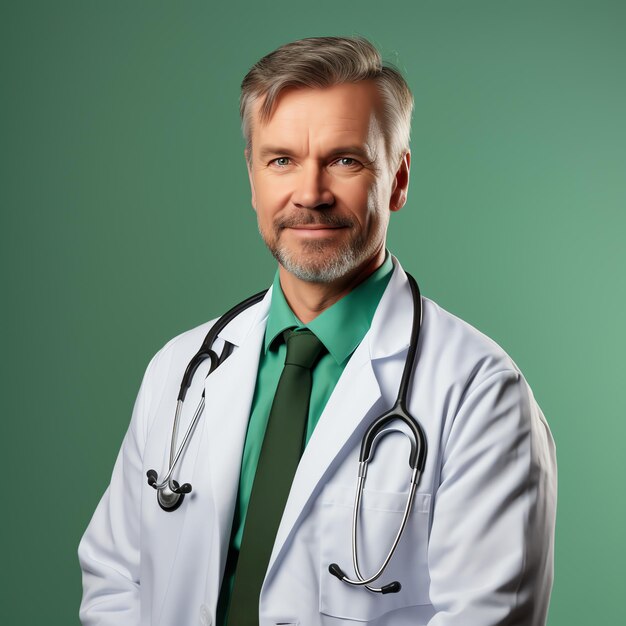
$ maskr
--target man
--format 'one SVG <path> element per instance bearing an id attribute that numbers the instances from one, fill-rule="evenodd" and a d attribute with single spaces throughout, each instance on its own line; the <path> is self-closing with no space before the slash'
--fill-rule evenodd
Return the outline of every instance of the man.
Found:
<path id="1" fill-rule="evenodd" d="M 537 626 L 545 623 L 551 586 L 556 485 L 554 447 L 546 422 L 518 368 L 502 350 L 482 334 L 425 299 L 417 363 L 409 386 L 407 409 L 424 431 L 428 452 L 406 527 L 384 574 L 369 586 L 392 591 L 381 595 L 330 574 L 329 566 L 336 562 L 348 578 L 363 580 L 379 570 L 400 527 L 411 475 L 403 426 L 381 437 L 368 473 L 358 519 L 357 567 L 353 566 L 352 515 L 361 440 L 373 420 L 393 406 L 406 360 L 415 309 L 406 275 L 385 247 L 389 217 L 406 203 L 410 168 L 409 136 L 412 96 L 399 72 L 382 64 L 377 50 L 361 38 L 314 38 L 287 44 L 259 61 L 242 82 L 241 110 L 252 199 L 261 235 L 279 264 L 272 288 L 261 301 L 242 312 L 218 334 L 215 352 L 232 345 L 232 355 L 205 380 L 207 369 L 199 369 L 187 395 L 193 405 L 204 394 L 207 406 L 171 477 L 194 487 L 166 513 L 160 508 L 153 488 L 167 471 L 173 415 L 181 377 L 213 322 L 174 338 L 149 364 L 110 484 L 78 549 L 85 581 L 81 617 L 85 625 L 125 624 L 314 625 L 365 623 L 399 626 Z M 175 451 L 192 419 L 195 407 L 184 405 Z M 151 467 L 162 473 L 147 484 L 145 477 Z M 307 357 L 294 356 L 306 344 Z"/>

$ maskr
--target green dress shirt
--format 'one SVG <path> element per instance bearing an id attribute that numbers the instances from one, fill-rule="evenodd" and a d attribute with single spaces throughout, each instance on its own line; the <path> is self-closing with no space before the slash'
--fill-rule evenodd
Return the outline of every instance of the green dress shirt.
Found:
<path id="1" fill-rule="evenodd" d="M 391 256 L 387 253 L 384 263 L 361 284 L 306 325 L 302 324 L 292 311 L 284 297 L 277 272 L 273 284 L 272 296 L 264 341 L 260 357 L 256 384 L 242 459 L 239 488 L 226 567 L 218 607 L 218 624 L 225 624 L 226 611 L 233 588 L 236 564 L 242 539 L 246 514 L 265 431 L 272 403 L 285 360 L 286 346 L 281 339 L 283 331 L 289 328 L 308 328 L 321 340 L 327 351 L 320 359 L 312 373 L 312 385 L 305 444 L 309 441 L 325 406 L 350 357 L 369 329 L 373 316 L 393 271 Z"/>

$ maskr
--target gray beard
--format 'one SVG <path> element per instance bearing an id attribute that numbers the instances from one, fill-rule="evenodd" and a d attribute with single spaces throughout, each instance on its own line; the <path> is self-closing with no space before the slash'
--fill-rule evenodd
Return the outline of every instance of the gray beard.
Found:
<path id="1" fill-rule="evenodd" d="M 352 247 L 344 247 L 332 255 L 328 255 L 319 263 L 306 263 L 303 259 L 291 254 L 286 250 L 278 247 L 269 249 L 275 259 L 291 274 L 304 281 L 315 283 L 331 283 L 344 276 L 357 267 L 360 259 L 362 248 Z M 319 255 L 323 255 L 325 246 L 320 243 L 311 242 L 309 249 L 316 248 Z"/>
<path id="2" fill-rule="evenodd" d="M 368 241 L 366 236 L 362 233 L 339 248 L 323 241 L 310 241 L 305 243 L 305 254 L 299 256 L 277 243 L 280 233 L 284 228 L 304 224 L 320 223 L 337 226 L 353 227 L 355 222 L 346 218 L 340 218 L 320 212 L 316 214 L 307 213 L 282 220 L 274 226 L 275 240 L 270 242 L 259 229 L 262 238 L 275 259 L 291 274 L 303 281 L 314 283 L 331 283 L 347 275 L 375 253 L 376 244 L 372 241 Z M 308 253 L 317 258 L 307 261 Z"/>

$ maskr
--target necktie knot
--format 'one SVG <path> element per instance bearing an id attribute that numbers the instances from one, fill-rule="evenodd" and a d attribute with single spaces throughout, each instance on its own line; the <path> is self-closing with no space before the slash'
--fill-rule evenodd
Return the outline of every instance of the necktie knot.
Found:
<path id="1" fill-rule="evenodd" d="M 288 330 L 284 333 L 287 348 L 287 352 L 285 361 L 285 365 L 294 365 L 309 369 L 314 367 L 325 348 L 323 343 L 308 329 L 298 331 Z"/>

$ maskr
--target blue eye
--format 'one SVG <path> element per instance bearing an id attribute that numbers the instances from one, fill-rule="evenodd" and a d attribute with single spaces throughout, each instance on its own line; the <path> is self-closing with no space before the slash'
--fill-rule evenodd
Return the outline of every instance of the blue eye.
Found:
<path id="1" fill-rule="evenodd" d="M 340 157 L 337 161 L 338 164 L 344 167 L 355 167 L 360 165 L 360 164 L 356 159 L 349 157 Z"/>
<path id="2" fill-rule="evenodd" d="M 290 164 L 290 159 L 287 157 L 280 157 L 273 160 L 273 163 L 280 167 L 284 167 Z"/>

